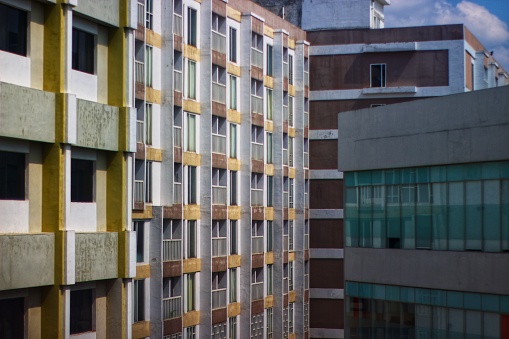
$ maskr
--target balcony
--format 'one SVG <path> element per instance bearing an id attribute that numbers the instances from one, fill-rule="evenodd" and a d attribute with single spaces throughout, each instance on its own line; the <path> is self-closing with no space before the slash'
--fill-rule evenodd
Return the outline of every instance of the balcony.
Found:
<path id="1" fill-rule="evenodd" d="M 253 95 L 251 95 L 251 112 L 254 113 L 258 114 L 263 115 L 263 99 L 264 98 Z"/>
<path id="2" fill-rule="evenodd" d="M 252 283 L 252 300 L 256 300 L 263 299 L 263 282 L 260 282 L 256 283 Z"/>
<path id="3" fill-rule="evenodd" d="M 136 60 L 135 61 L 135 81 L 142 84 L 145 84 L 145 69 L 144 62 Z"/>
<path id="4" fill-rule="evenodd" d="M 182 16 L 176 13 L 174 13 L 173 30 L 174 35 L 183 36 L 183 23 Z"/>
<path id="5" fill-rule="evenodd" d="M 219 83 L 213 82 L 212 85 L 212 100 L 219 103 L 226 104 L 226 85 L 221 84 Z"/>
<path id="6" fill-rule="evenodd" d="M 251 48 L 251 64 L 259 68 L 263 68 L 263 52 L 254 48 Z"/>
<path id="7" fill-rule="evenodd" d="M 173 204 L 182 204 L 182 184 L 180 183 L 174 183 L 173 200 Z"/>
<path id="8" fill-rule="evenodd" d="M 215 153 L 222 154 L 226 154 L 226 136 L 213 134 L 212 137 L 212 152 Z"/>
<path id="9" fill-rule="evenodd" d="M 136 139 L 137 143 L 144 143 L 144 122 L 139 120 L 137 120 L 136 125 Z"/>
<path id="10" fill-rule="evenodd" d="M 163 299 L 163 319 L 171 319 L 181 317 L 182 313 L 182 307 L 181 296 L 177 296 L 179 297 L 175 297 L 167 298 Z"/>
<path id="11" fill-rule="evenodd" d="M 220 53 L 225 54 L 226 54 L 226 36 L 214 31 L 212 31 L 212 50 L 214 50 Z"/>
<path id="12" fill-rule="evenodd" d="M 182 147 L 182 128 L 179 126 L 174 126 L 174 147 Z"/>
<path id="13" fill-rule="evenodd" d="M 180 239 L 164 239 L 163 242 L 163 261 L 172 261 L 181 260 L 182 256 L 181 241 Z"/>
<path id="14" fill-rule="evenodd" d="M 227 254 L 227 239 L 225 238 L 212 238 L 212 255 L 213 257 L 217 257 L 226 256 Z"/>
<path id="15" fill-rule="evenodd" d="M 183 84 L 182 71 L 180 70 L 174 70 L 174 90 L 178 92 L 182 93 Z"/>
<path id="16" fill-rule="evenodd" d="M 264 251 L 264 240 L 263 236 L 253 236 L 252 239 L 252 253 L 263 253 Z"/>
<path id="17" fill-rule="evenodd" d="M 252 159 L 255 160 L 259 160 L 263 161 L 264 159 L 264 148 L 263 144 L 252 143 Z"/>
<path id="18" fill-rule="evenodd" d="M 134 195 L 134 202 L 137 203 L 144 203 L 144 181 L 142 180 L 135 180 Z"/>
<path id="19" fill-rule="evenodd" d="M 251 192 L 251 205 L 254 206 L 263 206 L 263 199 L 264 191 L 262 190 L 252 189 Z"/>
<path id="20" fill-rule="evenodd" d="M 213 186 L 212 189 L 212 204 L 215 205 L 226 205 L 227 201 L 227 191 L 226 187 L 222 186 Z"/>
<path id="21" fill-rule="evenodd" d="M 226 288 L 222 289 L 214 290 L 212 292 L 212 309 L 225 308 L 226 306 Z"/>

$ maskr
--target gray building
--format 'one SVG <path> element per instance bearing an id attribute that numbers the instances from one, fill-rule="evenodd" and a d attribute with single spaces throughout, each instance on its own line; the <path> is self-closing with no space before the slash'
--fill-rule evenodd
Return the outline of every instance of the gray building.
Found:
<path id="1" fill-rule="evenodd" d="M 395 337 L 402 338 L 507 338 L 509 326 L 509 273 L 507 269 L 509 254 L 509 117 L 509 87 L 486 90 L 369 109 L 340 113 L 338 119 L 338 149 L 339 169 L 344 172 L 345 192 L 345 338 Z"/>

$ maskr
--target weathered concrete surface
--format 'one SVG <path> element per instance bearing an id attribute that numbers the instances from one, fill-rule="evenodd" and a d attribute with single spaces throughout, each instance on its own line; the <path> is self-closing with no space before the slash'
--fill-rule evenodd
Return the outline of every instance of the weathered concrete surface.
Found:
<path id="1" fill-rule="evenodd" d="M 77 282 L 117 278 L 118 274 L 118 234 L 114 232 L 102 232 L 100 233 L 76 233 L 75 237 L 76 255 L 75 261 L 76 281 Z"/>
<path id="2" fill-rule="evenodd" d="M 118 150 L 118 145 L 119 111 L 118 107 L 111 106 L 83 100 L 77 100 L 77 146 L 89 147 L 90 148 L 106 150 Z"/>
<path id="3" fill-rule="evenodd" d="M 79 0 L 78 2 L 78 6 L 74 8 L 74 11 L 104 22 L 105 23 L 118 27 L 119 23 L 119 0 L 103 0 L 99 1 Z"/>
<path id="4" fill-rule="evenodd" d="M 371 12 L 370 10 L 371 0 L 302 0 L 302 29 L 307 30 L 334 29 L 345 28 L 357 28 L 361 27 L 370 28 Z"/>
<path id="5" fill-rule="evenodd" d="M 10 137 L 45 142 L 54 142 L 55 138 L 55 94 L 25 87 L 18 86 L 5 83 L 0 83 L 0 136 Z"/>
<path id="6" fill-rule="evenodd" d="M 300 27 L 301 23 L 302 13 L 302 0 L 252 0 L 256 3 L 265 8 L 269 10 L 273 13 L 279 16 L 283 17 L 284 13 L 284 19 L 290 22 L 294 25 Z"/>
<path id="7" fill-rule="evenodd" d="M 351 171 L 422 166 L 504 160 L 509 158 L 509 86 L 435 98 L 342 113 L 338 115 L 338 134 L 339 138 L 338 153 L 339 170 L 344 171 Z"/>
<path id="8" fill-rule="evenodd" d="M 54 234 L 32 234 L 0 235 L 0 290 L 18 289 L 39 286 L 52 285 L 54 282 L 54 257 L 55 241 Z"/>

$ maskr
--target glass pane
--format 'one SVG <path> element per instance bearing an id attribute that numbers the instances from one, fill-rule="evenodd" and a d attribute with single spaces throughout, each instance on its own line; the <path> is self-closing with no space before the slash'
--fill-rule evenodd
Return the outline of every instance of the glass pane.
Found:
<path id="1" fill-rule="evenodd" d="M 448 322 L 447 321 L 447 309 L 445 308 L 437 307 L 433 307 L 433 316 L 432 320 L 433 336 L 434 339 L 446 339 L 447 337 Z"/>
<path id="2" fill-rule="evenodd" d="M 465 245 L 467 250 L 482 250 L 482 245 L 481 241 L 482 239 L 481 227 L 482 223 L 481 216 L 482 218 L 481 209 L 481 181 L 474 181 L 472 182 L 466 182 L 466 204 L 465 209 L 466 215 L 465 219 L 466 225 L 466 243 Z"/>
<path id="3" fill-rule="evenodd" d="M 386 210 L 387 232 L 387 248 L 401 248 L 401 226 L 399 194 L 399 185 L 390 185 L 386 187 Z"/>
<path id="4" fill-rule="evenodd" d="M 385 211 L 385 186 L 373 186 L 373 206 L 372 210 L 373 226 L 373 247 L 378 248 L 385 248 L 386 246 Z"/>
<path id="5" fill-rule="evenodd" d="M 357 198 L 357 188 L 346 188 L 346 195 L 345 212 L 346 234 L 346 246 L 351 246 L 355 247 L 358 246 L 358 221 Z"/>
<path id="6" fill-rule="evenodd" d="M 465 318 L 465 329 L 466 339 L 477 339 L 481 338 L 481 325 L 482 327 L 481 318 L 481 312 L 475 311 L 466 311 Z"/>
<path id="7" fill-rule="evenodd" d="M 454 309 L 450 309 L 448 310 L 449 322 L 449 339 L 463 339 L 464 337 L 464 311 L 462 310 Z"/>
<path id="8" fill-rule="evenodd" d="M 484 250 L 488 252 L 500 252 L 500 247 L 501 232 L 500 225 L 500 180 L 489 180 L 484 182 L 483 211 Z"/>
<path id="9" fill-rule="evenodd" d="M 443 183 L 433 183 L 432 186 L 432 195 L 433 199 L 432 206 L 432 248 L 435 250 L 447 250 L 447 184 Z"/>
<path id="10" fill-rule="evenodd" d="M 415 324 L 416 334 L 416 338 L 420 339 L 423 338 L 427 339 L 431 339 L 431 306 L 421 305 L 416 304 L 416 309 Z"/>
<path id="11" fill-rule="evenodd" d="M 431 248 L 431 204 L 430 206 L 431 198 L 431 188 L 429 184 L 420 184 L 416 186 L 418 191 L 417 194 L 418 200 L 416 208 L 416 247 L 421 248 Z"/>
<path id="12" fill-rule="evenodd" d="M 501 326 L 500 321 L 500 315 L 495 313 L 483 313 L 483 330 L 484 334 L 483 339 L 499 339 L 501 334 L 501 329 L 500 331 Z"/>
<path id="13" fill-rule="evenodd" d="M 416 185 L 412 184 L 406 184 L 401 186 L 401 210 L 402 232 L 402 247 L 404 248 L 411 249 L 415 248 L 415 217 L 416 195 Z M 406 180 L 413 180 L 413 172 L 406 172 Z"/>
<path id="14" fill-rule="evenodd" d="M 449 204 L 448 209 L 448 218 L 449 250 L 464 250 L 464 202 L 464 190 L 463 183 L 449 183 L 449 193 L 448 200 Z"/>
<path id="15" fill-rule="evenodd" d="M 504 180 L 502 181 L 501 204 L 501 213 L 502 245 L 502 251 L 509 251 L 509 180 Z"/>

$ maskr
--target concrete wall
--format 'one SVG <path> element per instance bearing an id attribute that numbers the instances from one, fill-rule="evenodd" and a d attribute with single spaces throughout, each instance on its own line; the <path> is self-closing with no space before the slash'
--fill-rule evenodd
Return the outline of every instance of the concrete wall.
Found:
<path id="1" fill-rule="evenodd" d="M 19 234 L 15 235 L 0 235 L 0 290 L 18 289 L 22 288 L 39 286 L 52 285 L 54 282 L 54 261 L 55 241 L 54 234 L 32 234 L 22 235 Z"/>
<path id="2" fill-rule="evenodd" d="M 346 247 L 345 252 L 345 280 L 350 281 L 367 282 L 381 284 L 409 286 L 417 287 L 476 292 L 481 293 L 509 294 L 509 271 L 504 269 L 507 265 L 507 255 L 499 253 L 457 252 L 414 250 L 382 249 L 370 249 Z"/>
<path id="3" fill-rule="evenodd" d="M 303 0 L 302 9 L 302 28 L 305 30 L 313 30 L 328 29 L 370 27 L 371 19 L 370 0 Z"/>
<path id="4" fill-rule="evenodd" d="M 338 117 L 338 128 L 339 144 L 338 148 L 339 170 L 350 171 L 421 166 L 501 160 L 509 159 L 509 114 L 509 87 L 491 89 L 437 98 L 342 113 Z"/>
<path id="5" fill-rule="evenodd" d="M 105 23 L 115 26 L 119 26 L 119 0 L 104 0 L 98 1 L 78 0 L 78 6 L 74 8 L 74 11 L 104 22 Z"/>
<path id="6" fill-rule="evenodd" d="M 75 254 L 76 252 L 75 264 L 76 282 L 80 282 L 116 278 L 118 275 L 118 234 L 113 232 L 103 233 L 76 233 L 75 238 Z"/>
<path id="7" fill-rule="evenodd" d="M 77 102 L 77 146 L 81 146 L 98 149 L 109 150 L 118 150 L 119 109 L 116 107 L 78 99 Z"/>

